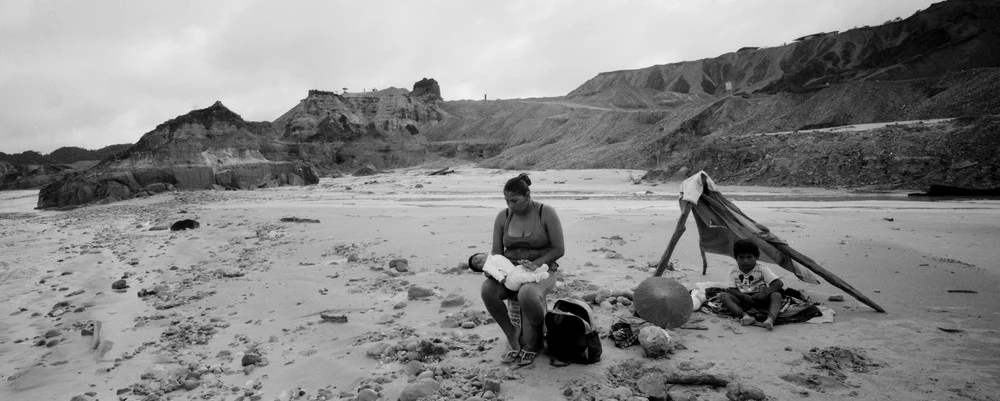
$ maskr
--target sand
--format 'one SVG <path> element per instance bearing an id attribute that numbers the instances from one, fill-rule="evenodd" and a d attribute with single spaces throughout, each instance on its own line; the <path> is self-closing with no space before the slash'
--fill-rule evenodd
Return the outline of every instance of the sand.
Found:
<path id="1" fill-rule="evenodd" d="M 485 319 L 479 289 L 484 276 L 458 267 L 472 252 L 489 250 L 492 219 L 504 206 L 499 188 L 517 172 L 455 166 L 453 175 L 428 176 L 436 167 L 406 169 L 365 177 L 324 178 L 319 185 L 233 192 L 180 192 L 67 211 L 34 211 L 38 191 L 0 192 L 0 394 L 0 400 L 145 399 L 161 395 L 161 399 L 398 399 L 417 377 L 436 377 L 441 399 L 466 399 L 480 394 L 505 400 L 646 399 L 636 383 L 642 372 L 707 373 L 761 389 L 771 399 L 1000 400 L 1000 252 L 1000 200 L 913 201 L 901 193 L 860 194 L 832 189 L 721 187 L 742 210 L 887 309 L 883 315 L 846 296 L 844 302 L 830 302 L 827 297 L 845 293 L 827 284 L 810 285 L 775 267 L 782 280 L 835 312 L 834 323 L 781 325 L 770 331 L 699 311 L 692 314 L 693 327 L 671 331 L 676 349 L 665 358 L 645 358 L 641 347 L 617 348 L 605 337 L 603 359 L 596 364 L 553 367 L 543 352 L 532 366 L 516 369 L 498 362 L 503 349 L 499 327 Z M 550 305 L 560 296 L 581 295 L 595 288 L 630 289 L 651 274 L 647 264 L 659 260 L 678 218 L 677 183 L 633 184 L 642 170 L 553 170 L 532 172 L 534 198 L 557 208 L 568 240 L 558 292 L 547 299 Z M 723 280 L 733 259 L 710 254 L 707 275 L 702 275 L 694 224 L 691 220 L 672 258 L 678 270 L 665 273 L 690 288 L 699 282 Z M 598 326 L 605 335 L 619 316 L 631 316 L 628 306 L 595 307 Z M 725 400 L 725 390 L 706 386 L 673 386 L 671 393 Z M 183 219 L 195 219 L 201 227 L 188 231 L 150 230 Z M 410 299 L 411 286 L 433 291 L 427 298 Z M 387 267 L 396 257 L 408 260 L 405 273 Z M 380 343 L 405 348 L 395 353 L 370 351 Z M 81 334 L 94 321 L 102 322 L 99 335 Z M 406 362 L 408 345 L 414 351 L 424 364 Z M 125 277 L 128 289 L 112 291 L 112 283 Z M 316 223 L 280 222 L 287 217 L 320 220 Z M 838 359 L 843 363 L 822 365 L 816 356 Z M 466 320 L 475 328 L 453 327 Z"/>

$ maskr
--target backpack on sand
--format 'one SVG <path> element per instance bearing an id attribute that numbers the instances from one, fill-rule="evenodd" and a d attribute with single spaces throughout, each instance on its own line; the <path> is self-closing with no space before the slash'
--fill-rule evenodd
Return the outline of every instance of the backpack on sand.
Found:
<path id="1" fill-rule="evenodd" d="M 595 329 L 592 310 L 584 301 L 576 299 L 560 299 L 555 302 L 553 309 L 545 314 L 545 326 L 547 331 L 545 337 L 550 357 L 566 362 L 589 364 L 598 362 L 602 353 L 602 347 L 598 333 Z"/>

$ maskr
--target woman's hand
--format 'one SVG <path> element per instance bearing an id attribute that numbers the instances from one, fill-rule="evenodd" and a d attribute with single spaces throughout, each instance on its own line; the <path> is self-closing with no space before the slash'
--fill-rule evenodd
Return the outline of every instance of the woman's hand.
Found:
<path id="1" fill-rule="evenodd" d="M 518 264 L 522 266 L 527 270 L 534 272 L 539 266 L 537 265 L 532 261 L 524 259 L 518 260 Z"/>

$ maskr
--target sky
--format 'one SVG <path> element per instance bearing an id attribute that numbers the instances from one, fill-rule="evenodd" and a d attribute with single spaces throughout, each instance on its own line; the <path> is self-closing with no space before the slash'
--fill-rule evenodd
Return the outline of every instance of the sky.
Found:
<path id="1" fill-rule="evenodd" d="M 220 101 L 249 121 L 272 121 L 297 104 L 312 89 L 355 92 L 392 87 L 409 89 L 421 78 L 435 78 L 445 100 L 562 96 L 601 72 L 630 69 L 719 56 L 745 46 L 776 47 L 808 34 L 879 24 L 896 17 L 905 18 L 935 2 L 926 0 L 463 0 L 254 1 L 250 0 L 88 1 L 0 0 L 0 152 L 17 153 L 31 149 L 45 154 L 65 145 L 94 150 L 112 144 L 132 143 L 164 121 Z"/>

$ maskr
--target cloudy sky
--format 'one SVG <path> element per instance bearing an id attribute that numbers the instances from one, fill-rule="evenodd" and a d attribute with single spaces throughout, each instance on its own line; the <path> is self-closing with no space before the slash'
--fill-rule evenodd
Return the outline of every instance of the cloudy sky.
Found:
<path id="1" fill-rule="evenodd" d="M 564 95 L 600 72 L 635 68 L 718 56 L 745 46 L 777 46 L 806 34 L 879 24 L 894 17 L 907 17 L 935 2 L 927 0 L 511 0 L 496 1 L 462 0 L 253 1 L 247 0 L 177 1 L 72 1 L 0 0 L 0 151 L 10 154 L 32 149 L 46 154 L 64 145 L 95 149 L 111 144 L 132 143 L 164 121 L 219 100 L 249 121 L 271 121 L 290 109 L 312 89 L 356 91 L 393 86 L 411 89 L 414 82 L 424 77 L 437 79 L 445 99 L 517 98 Z"/>

